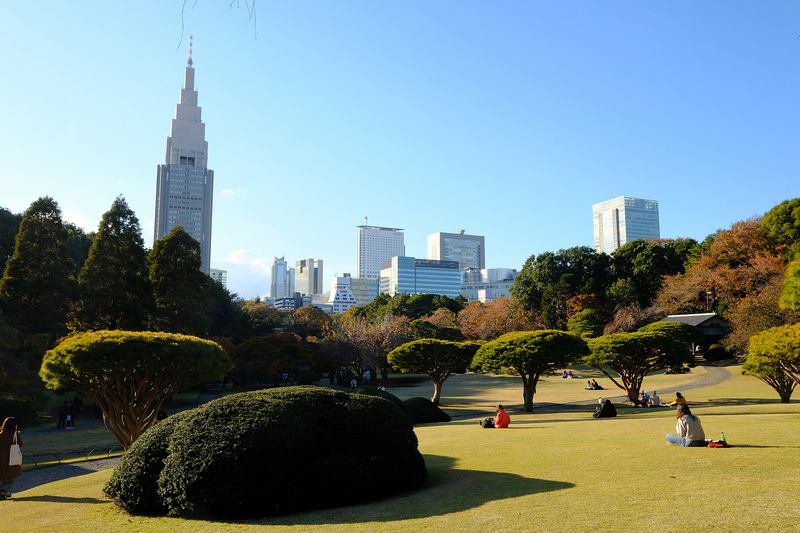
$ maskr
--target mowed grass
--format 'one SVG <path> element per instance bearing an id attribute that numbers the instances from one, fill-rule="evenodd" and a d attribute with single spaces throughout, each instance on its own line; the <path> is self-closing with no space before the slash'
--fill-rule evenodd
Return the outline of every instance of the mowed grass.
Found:
<path id="1" fill-rule="evenodd" d="M 800 485 L 800 403 L 780 404 L 772 389 L 730 367 L 732 378 L 718 385 L 686 391 L 710 438 L 717 438 L 723 430 L 734 449 L 682 448 L 667 445 L 663 435 L 675 429 L 675 410 L 621 408 L 618 419 L 592 419 L 593 406 L 565 412 L 543 409 L 532 414 L 512 413 L 512 426 L 506 430 L 484 430 L 472 419 L 415 427 L 430 475 L 427 486 L 415 492 L 368 504 L 305 513 L 256 521 L 205 522 L 172 518 L 131 517 L 102 497 L 102 488 L 110 470 L 44 485 L 15 495 L 15 499 L 3 502 L 3 522 L 23 531 L 291 531 L 607 531 L 630 530 L 661 531 L 796 531 L 800 515 L 797 489 Z M 467 375 L 464 384 L 452 383 L 464 407 L 471 398 L 478 412 L 488 412 L 498 401 L 519 405 L 521 397 L 520 379 Z M 559 377 L 541 383 L 535 402 L 563 387 L 563 393 L 582 394 Z M 702 368 L 689 376 L 661 376 L 683 384 L 702 379 Z M 431 385 L 421 384 L 416 394 L 404 388 L 401 395 L 425 396 Z M 470 379 L 485 379 L 480 391 L 466 391 Z M 449 380 L 445 385 L 446 404 L 454 400 L 448 394 Z"/>

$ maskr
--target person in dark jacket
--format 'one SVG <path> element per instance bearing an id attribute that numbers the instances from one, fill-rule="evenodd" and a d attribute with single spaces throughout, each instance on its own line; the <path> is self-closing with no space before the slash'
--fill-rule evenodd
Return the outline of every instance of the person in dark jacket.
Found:
<path id="1" fill-rule="evenodd" d="M 22 473 L 22 469 L 21 465 L 9 466 L 10 447 L 15 441 L 21 448 L 23 443 L 18 431 L 16 419 L 12 417 L 7 417 L 0 428 L 0 499 L 11 498 L 10 488 Z"/>
<path id="2" fill-rule="evenodd" d="M 615 406 L 611 403 L 609 399 L 600 398 L 600 405 L 596 409 L 593 417 L 597 418 L 610 417 L 617 417 L 617 412 Z"/>

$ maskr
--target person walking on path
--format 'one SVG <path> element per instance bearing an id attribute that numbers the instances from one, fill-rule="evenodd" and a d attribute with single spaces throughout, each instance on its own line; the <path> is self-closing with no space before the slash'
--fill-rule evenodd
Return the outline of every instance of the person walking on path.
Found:
<path id="1" fill-rule="evenodd" d="M 12 497 L 10 490 L 14 483 L 22 474 L 22 469 L 21 465 L 9 465 L 10 448 L 13 443 L 17 444 L 21 447 L 23 443 L 18 431 L 16 419 L 12 417 L 7 417 L 0 428 L 0 498 L 5 499 Z"/>

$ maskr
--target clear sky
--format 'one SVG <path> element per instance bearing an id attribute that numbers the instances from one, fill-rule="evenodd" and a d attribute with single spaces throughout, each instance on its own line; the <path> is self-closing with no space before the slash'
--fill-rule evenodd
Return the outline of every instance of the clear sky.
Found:
<path id="1" fill-rule="evenodd" d="M 166 139 L 182 85 L 190 33 L 194 36 L 193 58 L 215 186 L 211 266 L 228 270 L 228 288 L 244 297 L 267 296 L 272 257 L 324 259 L 325 287 L 336 273 L 355 273 L 357 224 L 404 228 L 407 256 L 426 257 L 426 236 L 439 231 L 485 235 L 487 267 L 520 268 L 529 255 L 593 243 L 591 204 L 624 195 L 659 200 L 661 237 L 698 239 L 800 194 L 800 2 L 794 1 L 568 1 L 273 1 L 257 0 L 255 21 L 249 18 L 245 0 L 189 0 L 181 22 L 182 0 L 5 2 L 0 11 L 0 205 L 19 213 L 40 195 L 54 196 L 68 220 L 92 231 L 120 193 L 139 216 L 147 246 L 152 246 L 156 169 L 164 160 Z"/>

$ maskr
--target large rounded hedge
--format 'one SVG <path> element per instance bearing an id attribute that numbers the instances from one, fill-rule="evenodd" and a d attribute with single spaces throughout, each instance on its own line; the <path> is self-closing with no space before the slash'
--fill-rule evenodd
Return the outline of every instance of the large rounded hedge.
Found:
<path id="1" fill-rule="evenodd" d="M 424 461 L 417 448 L 417 439 L 407 418 L 395 405 L 383 399 L 308 386 L 301 386 L 243 393 L 224 397 L 204 405 L 174 423 L 164 461 L 153 460 L 146 468 L 148 475 L 139 474 L 144 482 L 159 470 L 157 497 L 171 515 L 212 518 L 260 517 L 317 508 L 348 505 L 419 487 L 426 476 Z M 129 494 L 107 490 L 123 507 L 130 510 L 135 506 L 119 500 Z M 116 467 L 120 470 L 133 467 L 125 462 Z M 113 479 L 124 478 L 125 472 L 115 472 Z M 156 444 L 144 445 L 158 449 Z M 150 437 L 150 430 L 142 438 Z"/>
<path id="2" fill-rule="evenodd" d="M 131 514 L 144 515 L 165 515 L 168 510 L 158 494 L 158 480 L 168 453 L 168 444 L 176 426 L 187 416 L 191 415 L 193 411 L 184 411 L 157 423 L 144 432 L 141 437 L 134 442 L 123 457 L 104 488 L 105 493 L 116 500 L 119 505 Z"/>
<path id="3" fill-rule="evenodd" d="M 413 397 L 404 401 L 404 409 L 407 415 L 411 419 L 413 424 L 424 423 L 451 422 L 451 417 L 427 398 Z"/>

